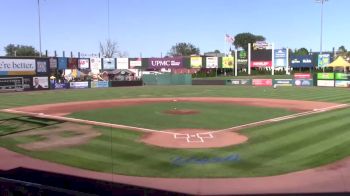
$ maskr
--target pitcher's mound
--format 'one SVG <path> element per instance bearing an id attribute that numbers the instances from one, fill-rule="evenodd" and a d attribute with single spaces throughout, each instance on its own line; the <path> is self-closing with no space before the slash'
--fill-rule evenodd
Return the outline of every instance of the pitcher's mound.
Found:
<path id="1" fill-rule="evenodd" d="M 168 114 L 179 115 L 188 115 L 197 114 L 200 112 L 196 110 L 179 109 L 174 108 L 174 109 L 164 111 L 164 113 Z"/>
<path id="2" fill-rule="evenodd" d="M 144 143 L 161 147 L 170 148 L 216 148 L 223 147 L 240 144 L 245 142 L 249 139 L 247 137 L 236 132 L 219 132 L 213 133 L 208 130 L 198 129 L 173 129 L 171 130 L 166 130 L 163 132 L 154 132 L 145 134 L 142 139 L 141 139 Z"/>

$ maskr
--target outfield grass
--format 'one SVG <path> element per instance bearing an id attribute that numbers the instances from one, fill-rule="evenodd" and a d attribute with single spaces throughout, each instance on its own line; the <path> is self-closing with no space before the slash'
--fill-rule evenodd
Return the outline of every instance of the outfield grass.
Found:
<path id="1" fill-rule="evenodd" d="M 270 108 L 247 106 L 243 106 L 231 104 L 204 103 L 188 102 L 167 102 L 165 103 L 160 103 L 129 106 L 98 109 L 94 110 L 77 112 L 70 115 L 70 117 L 95 121 L 126 125 L 151 129 L 160 130 L 180 128 L 220 129 L 241 125 L 273 118 L 296 113 L 285 109 Z M 176 115 L 163 113 L 166 111 L 175 109 L 178 110 L 193 110 L 198 112 L 197 114 L 187 115 Z"/>
<path id="2" fill-rule="evenodd" d="M 0 145 L 21 153 L 31 156 L 77 167 L 98 171 L 140 176 L 183 177 L 230 177 L 263 176 L 274 175 L 311 168 L 333 162 L 350 156 L 350 108 L 345 108 L 309 116 L 247 129 L 239 131 L 249 137 L 248 142 L 240 145 L 222 148 L 210 149 L 166 149 L 158 147 L 145 145 L 139 142 L 142 133 L 98 127 L 102 135 L 81 146 L 57 149 L 47 152 L 32 152 L 24 150 L 15 145 L 19 143 L 25 143 L 32 139 L 36 140 L 41 138 L 31 138 L 27 140 L 22 138 L 0 138 Z M 8 93 L 0 95 L 1 109 L 15 106 L 81 100 L 138 97 L 166 97 L 179 96 L 188 97 L 192 96 L 245 97 L 278 98 L 326 101 L 350 104 L 350 89 L 318 88 L 275 88 L 217 86 L 156 86 L 150 87 L 98 89 L 18 93 Z M 233 154 L 239 154 L 240 160 L 236 162 L 204 164 L 188 164 L 181 166 L 174 165 L 171 161 L 178 157 L 212 158 L 227 156 Z M 8 114 L 0 114 L 4 117 Z"/>

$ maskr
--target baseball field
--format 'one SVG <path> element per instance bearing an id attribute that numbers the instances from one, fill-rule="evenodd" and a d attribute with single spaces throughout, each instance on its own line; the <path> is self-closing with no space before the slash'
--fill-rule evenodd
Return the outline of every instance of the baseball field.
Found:
<path id="1" fill-rule="evenodd" d="M 275 176 L 322 166 L 328 165 L 346 158 L 350 155 L 350 107 L 350 93 L 349 89 L 333 88 L 307 88 L 281 87 L 274 89 L 269 87 L 209 86 L 145 86 L 132 88 L 117 88 L 27 92 L 19 93 L 5 93 L 0 95 L 0 146 L 9 150 L 29 157 L 85 170 L 129 176 L 161 177 L 168 178 L 231 178 Z"/>

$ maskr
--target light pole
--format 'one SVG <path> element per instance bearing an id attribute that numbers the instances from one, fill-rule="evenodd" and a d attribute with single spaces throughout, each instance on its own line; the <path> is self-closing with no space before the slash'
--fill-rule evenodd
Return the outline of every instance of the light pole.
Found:
<path id="1" fill-rule="evenodd" d="M 108 38 L 110 41 L 110 4 L 109 0 L 107 0 L 107 7 L 108 21 L 107 20 L 108 24 L 107 23 L 108 26 Z"/>
<path id="2" fill-rule="evenodd" d="M 39 49 L 40 53 L 39 55 L 41 58 L 42 54 L 41 37 L 41 21 L 40 6 L 40 0 L 37 0 L 38 8 L 38 18 L 39 34 Z"/>
<path id="3" fill-rule="evenodd" d="M 323 34 L 323 7 L 324 3 L 328 1 L 329 0 L 316 0 L 317 3 L 321 3 L 321 25 L 320 40 L 320 54 L 322 54 L 323 50 L 322 50 Z"/>

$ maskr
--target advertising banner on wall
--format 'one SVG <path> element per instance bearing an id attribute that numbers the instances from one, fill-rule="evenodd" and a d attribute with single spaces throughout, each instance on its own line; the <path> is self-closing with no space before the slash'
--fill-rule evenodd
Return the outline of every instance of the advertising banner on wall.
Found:
<path id="1" fill-rule="evenodd" d="M 90 60 L 87 58 L 80 58 L 78 61 L 79 68 L 82 69 L 89 69 L 90 67 Z"/>
<path id="2" fill-rule="evenodd" d="M 36 60 L 36 72 L 39 74 L 43 74 L 47 73 L 48 69 L 48 65 L 46 60 L 40 60 L 42 59 L 38 60 L 40 59 Z"/>
<path id="3" fill-rule="evenodd" d="M 67 68 L 70 69 L 78 69 L 78 58 L 68 58 L 68 63 Z"/>
<path id="4" fill-rule="evenodd" d="M 206 68 L 218 68 L 218 57 L 206 57 Z"/>
<path id="5" fill-rule="evenodd" d="M 69 83 L 54 83 L 54 88 L 52 89 L 65 89 L 69 88 Z"/>
<path id="6" fill-rule="evenodd" d="M 272 79 L 253 79 L 252 82 L 253 86 L 272 86 Z"/>
<path id="7" fill-rule="evenodd" d="M 65 57 L 59 57 L 57 58 L 58 60 L 58 69 L 61 70 L 67 69 L 67 58 Z"/>
<path id="8" fill-rule="evenodd" d="M 70 88 L 76 89 L 87 88 L 89 87 L 88 82 L 70 82 Z"/>
<path id="9" fill-rule="evenodd" d="M 129 58 L 130 69 L 139 69 L 142 65 L 142 59 L 140 58 Z"/>
<path id="10" fill-rule="evenodd" d="M 318 79 L 333 80 L 335 76 L 334 73 L 317 73 L 317 79 Z"/>
<path id="11" fill-rule="evenodd" d="M 313 86 L 313 80 L 309 79 L 294 79 L 294 86 Z"/>
<path id="12" fill-rule="evenodd" d="M 192 57 L 191 56 L 190 61 L 191 68 L 201 68 L 202 66 L 202 57 Z"/>
<path id="13" fill-rule="evenodd" d="M 248 55 L 246 51 L 238 51 L 237 54 L 237 66 L 239 69 L 248 68 Z"/>
<path id="14" fill-rule="evenodd" d="M 296 55 L 292 55 L 291 57 L 290 66 L 294 68 L 304 68 L 304 67 L 308 68 L 312 68 L 313 66 L 313 59 L 312 55 L 302 55 L 298 56 Z"/>
<path id="15" fill-rule="evenodd" d="M 287 54 L 287 50 L 285 49 L 278 49 L 274 50 L 274 63 L 275 63 L 274 67 L 277 68 L 285 68 L 286 70 L 287 66 L 287 63 L 288 59 Z"/>
<path id="16" fill-rule="evenodd" d="M 252 83 L 251 79 L 231 79 L 226 81 L 226 85 L 251 85 Z"/>
<path id="17" fill-rule="evenodd" d="M 278 86 L 292 86 L 293 84 L 293 80 L 291 79 L 274 79 L 273 82 L 273 84 L 276 84 Z"/>
<path id="18" fill-rule="evenodd" d="M 117 58 L 117 69 L 128 69 L 129 67 L 129 59 L 127 58 Z"/>
<path id="19" fill-rule="evenodd" d="M 33 77 L 33 88 L 38 90 L 43 89 L 48 89 L 49 87 L 49 81 L 48 77 Z"/>
<path id="20" fill-rule="evenodd" d="M 148 64 L 149 68 L 182 68 L 184 64 L 183 63 L 183 58 L 181 57 L 176 57 L 172 58 L 149 58 L 148 60 Z"/>
<path id="21" fill-rule="evenodd" d="M 57 58 L 49 58 L 49 68 L 52 69 L 57 69 L 58 67 L 58 62 Z"/>
<path id="22" fill-rule="evenodd" d="M 222 68 L 232 68 L 230 69 L 234 68 L 234 57 L 222 57 Z"/>
<path id="23" fill-rule="evenodd" d="M 335 87 L 337 87 L 350 88 L 350 80 L 339 80 L 335 81 Z"/>
<path id="24" fill-rule="evenodd" d="M 115 59 L 113 58 L 103 58 L 103 69 L 106 70 L 115 70 L 116 68 Z"/>
<path id="25" fill-rule="evenodd" d="M 312 77 L 311 73 L 295 73 L 294 76 L 295 79 L 311 79 Z"/>
<path id="26" fill-rule="evenodd" d="M 338 80 L 350 80 L 350 73 L 345 74 L 347 73 L 335 73 L 335 79 Z"/>
<path id="27" fill-rule="evenodd" d="M 34 75 L 36 70 L 36 64 L 34 59 L 16 59 L 4 58 L 0 58 L 0 75 Z"/>
<path id="28" fill-rule="evenodd" d="M 102 65 L 101 58 L 90 58 L 90 66 L 91 72 L 95 74 L 96 74 L 100 72 L 98 71 L 102 69 Z"/>
<path id="29" fill-rule="evenodd" d="M 330 65 L 330 54 L 319 54 L 318 57 L 318 67 L 324 67 L 328 65 L 329 63 Z"/>
<path id="30" fill-rule="evenodd" d="M 335 81 L 333 80 L 317 80 L 317 86 L 326 87 L 334 87 L 335 83 Z"/>
<path id="31" fill-rule="evenodd" d="M 107 81 L 92 81 L 91 84 L 91 88 L 105 88 L 109 87 L 109 82 Z"/>

